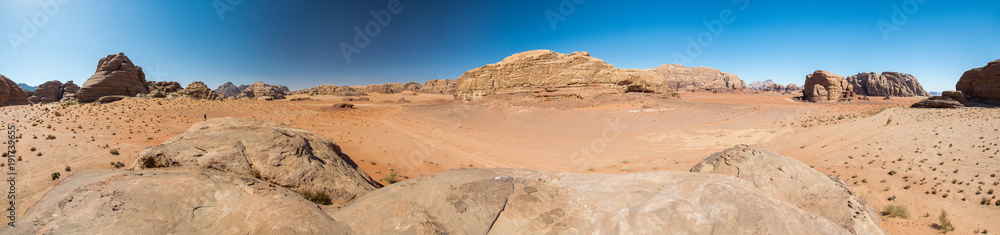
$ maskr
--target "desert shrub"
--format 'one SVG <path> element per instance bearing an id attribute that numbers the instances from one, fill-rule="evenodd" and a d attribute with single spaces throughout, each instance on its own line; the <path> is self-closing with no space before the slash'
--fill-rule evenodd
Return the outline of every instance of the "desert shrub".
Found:
<path id="1" fill-rule="evenodd" d="M 46 138 L 46 140 L 52 140 L 57 138 L 53 135 L 48 135 Z"/>
<path id="2" fill-rule="evenodd" d="M 910 219 L 910 213 L 908 209 L 904 206 L 896 205 L 886 205 L 882 213 L 885 216 L 896 218 Z"/>
<path id="3" fill-rule="evenodd" d="M 894 175 L 898 173 L 896 172 L 898 171 L 892 170 L 887 174 L 892 175 Z"/>
<path id="4" fill-rule="evenodd" d="M 326 193 L 321 191 L 317 192 L 308 191 L 304 191 L 303 194 L 303 198 L 312 202 L 323 205 L 328 205 L 332 204 L 332 200 Z"/>
<path id="5" fill-rule="evenodd" d="M 391 184 L 398 182 L 398 176 L 395 172 L 391 172 L 384 177 L 384 182 L 388 182 L 386 183 Z"/>
<path id="6" fill-rule="evenodd" d="M 71 167 L 70 166 L 66 166 L 65 169 L 66 172 L 70 172 L 71 171 Z"/>
<path id="7" fill-rule="evenodd" d="M 56 180 L 60 178 L 61 174 L 58 172 L 53 172 L 51 175 L 51 179 L 54 180 Z"/>
<path id="8" fill-rule="evenodd" d="M 943 208 L 939 217 L 939 221 L 938 230 L 944 233 L 945 233 L 956 230 L 954 226 L 947 217 L 947 213 Z"/>
<path id="9" fill-rule="evenodd" d="M 110 152 L 110 154 L 115 155 L 119 155 L 120 153 L 118 149 L 112 149 L 108 152 Z"/>

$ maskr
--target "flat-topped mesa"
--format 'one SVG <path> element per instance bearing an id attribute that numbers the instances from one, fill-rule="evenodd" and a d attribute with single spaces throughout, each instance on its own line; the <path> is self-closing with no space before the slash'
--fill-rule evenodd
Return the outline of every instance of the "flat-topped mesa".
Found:
<path id="1" fill-rule="evenodd" d="M 873 72 L 869 73 L 860 73 L 856 75 L 847 77 L 846 80 L 853 86 L 853 90 L 857 95 L 884 97 L 885 96 L 905 97 L 924 96 L 930 96 L 923 88 L 915 76 L 909 74 L 894 72 L 884 72 L 880 74 Z"/>
<path id="2" fill-rule="evenodd" d="M 727 91 L 747 89 L 747 86 L 737 75 L 723 72 L 717 69 L 706 67 L 687 67 L 676 64 L 668 64 L 652 69 L 663 78 L 672 89 L 680 91 Z"/>
<path id="3" fill-rule="evenodd" d="M 134 97 L 139 94 L 148 94 L 145 77 L 141 67 L 137 66 L 126 56 L 122 53 L 115 55 L 109 55 L 99 61 L 96 72 L 86 81 L 74 97 L 81 102 L 93 102 L 104 96 L 112 96 L 117 95 Z"/>
<path id="4" fill-rule="evenodd" d="M 28 104 L 28 93 L 23 89 L 19 85 L 8 78 L 0 74 L 0 106 L 17 105 L 23 105 Z"/>
<path id="5" fill-rule="evenodd" d="M 577 88 L 608 88 L 617 90 L 621 92 L 637 92 L 676 95 L 663 78 L 652 70 L 624 69 L 616 68 L 600 59 L 590 57 L 588 52 L 578 52 L 571 54 L 563 54 L 548 50 L 533 50 L 512 55 L 497 63 L 484 66 L 467 71 L 456 82 L 455 98 L 461 100 L 472 100 L 495 94 L 514 93 L 549 88 L 555 89 L 572 87 Z"/>
<path id="6" fill-rule="evenodd" d="M 978 101 L 985 101 L 991 103 L 1000 103 L 1000 60 L 996 60 L 983 67 L 971 69 L 964 73 L 956 85 L 956 89 L 965 95 Z"/>
<path id="7" fill-rule="evenodd" d="M 803 100 L 813 102 L 833 102 L 850 101 L 854 99 L 856 95 L 853 91 L 853 87 L 843 76 L 837 75 L 827 71 L 821 70 L 816 70 L 814 73 L 806 76 L 806 80 L 803 87 Z"/>

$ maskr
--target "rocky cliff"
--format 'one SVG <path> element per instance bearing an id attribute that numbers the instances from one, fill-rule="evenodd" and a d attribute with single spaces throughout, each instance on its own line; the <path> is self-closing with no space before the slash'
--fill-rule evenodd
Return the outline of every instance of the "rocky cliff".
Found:
<path id="1" fill-rule="evenodd" d="M 909 74 L 894 72 L 884 72 L 880 74 L 872 72 L 869 73 L 860 73 L 856 75 L 847 77 L 846 80 L 853 86 L 853 90 L 856 94 L 866 96 L 876 96 L 880 97 L 887 96 L 905 97 L 924 96 L 930 96 L 923 88 L 915 76 Z"/>
<path id="2" fill-rule="evenodd" d="M 721 91 L 743 89 L 747 88 L 746 84 L 736 75 L 723 72 L 717 69 L 705 67 L 696 67 L 692 68 L 683 66 L 676 64 L 668 64 L 652 69 L 663 78 L 672 89 L 680 91 Z"/>

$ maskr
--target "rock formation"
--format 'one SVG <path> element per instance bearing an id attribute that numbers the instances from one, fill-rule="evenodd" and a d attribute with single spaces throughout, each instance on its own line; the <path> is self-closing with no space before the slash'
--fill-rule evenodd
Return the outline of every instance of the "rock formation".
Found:
<path id="1" fill-rule="evenodd" d="M 199 81 L 196 81 L 191 83 L 183 90 L 179 92 L 180 95 L 184 95 L 195 99 L 212 100 L 216 100 L 220 98 L 218 94 L 217 94 L 207 87 L 204 83 Z"/>
<path id="2" fill-rule="evenodd" d="M 794 83 L 789 83 L 789 84 L 785 86 L 786 91 L 789 92 L 798 92 L 802 90 L 802 87 L 800 87 Z"/>
<path id="3" fill-rule="evenodd" d="M 28 100 L 34 103 L 45 103 L 54 102 L 62 100 L 65 96 L 76 93 L 80 88 L 72 82 L 74 81 L 69 81 L 65 84 L 58 81 L 49 81 L 38 86 L 34 92 L 32 92 Z"/>
<path id="4" fill-rule="evenodd" d="M 454 94 L 456 90 L 456 79 L 434 79 L 428 81 L 423 84 L 418 92 L 422 93 L 445 94 Z"/>
<path id="5" fill-rule="evenodd" d="M 842 181 L 823 174 L 796 160 L 756 146 L 738 145 L 722 152 L 716 153 L 693 167 L 690 171 L 695 172 L 711 173 L 732 176 L 751 183 L 753 187 L 767 194 L 780 201 L 793 205 L 798 208 L 821 216 L 829 220 L 855 234 L 875 234 L 884 233 L 877 225 L 880 219 L 875 210 L 869 204 L 849 190 Z"/>
<path id="6" fill-rule="evenodd" d="M 494 94 L 501 94 L 523 92 L 549 88 L 554 89 L 568 88 L 591 89 L 611 89 L 620 92 L 635 92 L 676 95 L 661 75 L 651 70 L 623 69 L 616 68 L 602 60 L 592 57 L 586 52 L 575 52 L 571 54 L 562 54 L 547 50 L 537 50 L 514 54 L 497 63 L 484 66 L 468 71 L 458 78 L 455 97 L 460 100 L 471 100 Z"/>
<path id="7" fill-rule="evenodd" d="M 880 74 L 872 72 L 870 73 L 860 73 L 856 75 L 845 78 L 853 86 L 853 90 L 857 95 L 882 97 L 889 96 L 903 97 L 924 96 L 930 96 L 923 88 L 914 76 L 909 74 L 894 72 L 884 72 Z"/>
<path id="8" fill-rule="evenodd" d="M 987 66 L 978 68 L 971 69 L 964 73 L 956 85 L 956 89 L 971 98 L 993 103 L 1000 103 L 1000 60 L 995 60 L 995 61 L 988 63 Z"/>
<path id="9" fill-rule="evenodd" d="M 25 83 L 18 83 L 18 84 L 21 88 L 27 92 L 33 92 L 33 91 L 38 88 L 35 86 L 31 86 Z"/>
<path id="10" fill-rule="evenodd" d="M 97 67 L 96 73 L 89 78 L 75 95 L 74 97 L 81 102 L 92 102 L 103 96 L 117 95 L 132 96 L 148 93 L 145 77 L 141 67 L 134 65 L 132 61 L 122 53 L 115 55 L 109 55 L 105 58 L 101 58 Z"/>
<path id="11" fill-rule="evenodd" d="M 19 105 L 23 105 L 28 104 L 28 93 L 24 90 L 18 85 L 7 77 L 0 75 L 0 106 Z"/>
<path id="12" fill-rule="evenodd" d="M 216 89 L 213 91 L 217 94 L 222 98 L 228 98 L 238 96 L 246 87 L 246 85 L 242 85 L 239 87 L 235 86 L 232 82 L 226 82 L 225 84 L 221 85 Z"/>
<path id="13" fill-rule="evenodd" d="M 756 90 L 761 90 L 768 86 L 776 84 L 776 83 L 769 79 L 768 79 L 764 81 L 757 81 L 751 82 L 748 86 L 749 89 Z"/>
<path id="14" fill-rule="evenodd" d="M 668 85 L 674 90 L 697 91 L 701 91 L 705 90 L 716 91 L 743 89 L 747 88 L 746 84 L 736 75 L 723 72 L 717 69 L 705 67 L 699 67 L 691 68 L 676 64 L 666 64 L 653 69 L 658 74 L 666 80 Z"/>
<path id="15" fill-rule="evenodd" d="M 260 81 L 249 86 L 240 93 L 236 98 L 243 98 L 263 100 L 278 99 L 284 99 L 286 94 L 284 91 L 288 89 L 283 86 L 272 86 Z"/>
<path id="16" fill-rule="evenodd" d="M 350 229 L 343 224 L 335 221 L 311 202 L 304 200 L 302 196 L 276 185 L 250 177 L 241 177 L 205 170 L 161 171 L 157 170 L 127 171 L 98 169 L 77 172 L 63 179 L 12 225 L 0 229 L 0 234 L 98 234 L 112 232 L 122 232 L 140 234 L 286 234 L 297 233 L 320 234 L 346 234 Z"/>
<path id="17" fill-rule="evenodd" d="M 803 87 L 803 99 L 807 101 L 816 102 L 832 102 L 849 101 L 854 99 L 855 95 L 853 91 L 853 87 L 844 77 L 822 70 L 818 70 L 811 74 L 806 76 L 806 80 Z"/>
<path id="18" fill-rule="evenodd" d="M 147 87 L 149 91 L 149 95 L 154 98 L 165 98 L 168 94 L 175 93 L 183 89 L 180 83 L 173 81 L 158 81 L 160 82 L 147 81 Z"/>
<path id="19" fill-rule="evenodd" d="M 952 97 L 942 96 L 934 96 L 927 99 L 925 99 L 911 105 L 912 108 L 959 108 L 966 107 L 957 99 Z M 960 98 L 964 100 L 964 97 Z"/>
<path id="20" fill-rule="evenodd" d="M 297 192 L 323 192 L 330 196 L 335 207 L 345 206 L 356 198 L 378 188 L 377 184 L 365 173 L 358 170 L 356 165 L 341 151 L 340 147 L 325 137 L 297 128 L 269 122 L 231 118 L 218 118 L 196 124 L 184 132 L 159 145 L 144 149 L 132 166 L 137 169 L 190 167 L 211 169 L 264 180 Z"/>

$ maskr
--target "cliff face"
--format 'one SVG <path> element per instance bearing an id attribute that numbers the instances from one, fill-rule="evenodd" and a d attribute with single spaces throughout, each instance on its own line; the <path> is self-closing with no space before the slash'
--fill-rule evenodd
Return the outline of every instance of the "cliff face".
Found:
<path id="1" fill-rule="evenodd" d="M 827 71 L 821 70 L 816 70 L 813 74 L 807 75 L 803 90 L 803 98 L 808 101 L 815 102 L 831 102 L 850 101 L 856 96 L 853 91 L 853 87 L 843 76 L 837 75 Z"/>
<path id="2" fill-rule="evenodd" d="M 513 92 L 534 88 L 587 87 L 601 87 L 621 90 L 623 92 L 638 92 L 664 94 L 675 94 L 662 77 L 652 70 L 622 69 L 616 68 L 600 59 L 591 57 L 588 52 L 575 52 L 571 54 L 562 54 L 547 50 L 535 50 L 512 55 L 497 63 L 470 70 L 462 75 L 457 81 L 455 97 L 461 100 L 472 100 L 493 94 Z"/>
<path id="3" fill-rule="evenodd" d="M 653 69 L 658 75 L 665 79 L 670 88 L 677 90 L 693 91 L 702 90 L 724 90 L 747 89 L 746 84 L 736 75 L 723 72 L 717 69 L 705 67 L 687 67 L 675 64 L 666 64 Z"/>
<path id="4" fill-rule="evenodd" d="M 956 85 L 956 89 L 965 95 L 970 97 L 992 102 L 1000 102 L 1000 60 L 996 60 L 983 67 L 971 69 L 964 73 Z"/>
<path id="5" fill-rule="evenodd" d="M 856 75 L 847 77 L 847 81 L 854 87 L 854 92 L 859 95 L 872 96 L 891 96 L 902 97 L 925 96 L 930 96 L 922 87 L 915 76 L 909 74 L 894 72 L 883 72 L 882 74 L 872 73 L 860 73 Z"/>

